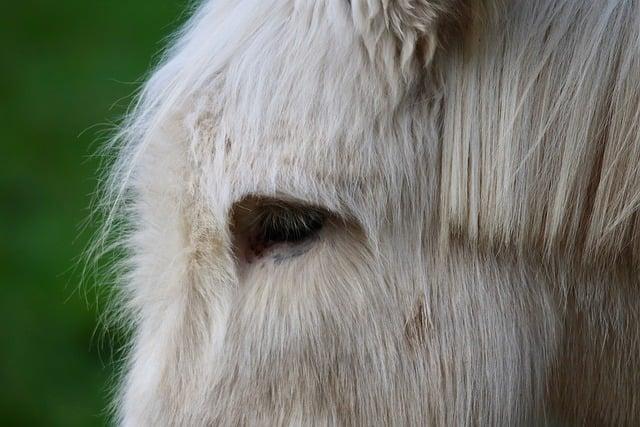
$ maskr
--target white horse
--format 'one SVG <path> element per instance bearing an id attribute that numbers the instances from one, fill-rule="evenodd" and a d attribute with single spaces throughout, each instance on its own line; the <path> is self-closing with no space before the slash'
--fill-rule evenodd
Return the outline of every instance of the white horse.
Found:
<path id="1" fill-rule="evenodd" d="M 640 0 L 208 0 L 198 8 L 144 88 L 137 106 L 117 139 L 119 158 L 110 174 L 104 203 L 109 209 L 101 245 L 109 236 L 128 251 L 122 274 L 122 309 L 134 333 L 117 409 L 120 424 L 127 426 L 194 425 L 479 425 L 640 425 Z"/>

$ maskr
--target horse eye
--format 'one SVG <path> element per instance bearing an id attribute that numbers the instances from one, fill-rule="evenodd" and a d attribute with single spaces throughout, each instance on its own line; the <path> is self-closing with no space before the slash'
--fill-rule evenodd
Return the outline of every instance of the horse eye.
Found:
<path id="1" fill-rule="evenodd" d="M 260 223 L 258 235 L 263 244 L 268 245 L 279 243 L 299 243 L 314 235 L 321 230 L 326 219 L 326 215 L 321 210 L 299 208 L 273 207 L 265 207 L 262 216 Z"/>
<path id="2" fill-rule="evenodd" d="M 307 204 L 303 202 L 255 196 L 249 196 L 233 205 L 230 217 L 230 231 L 232 232 L 234 252 L 237 259 L 249 263 L 269 253 L 272 248 L 278 247 L 278 251 L 286 251 L 288 246 L 293 246 L 305 243 L 314 239 L 329 222 L 333 225 L 337 215 L 319 206 Z"/>

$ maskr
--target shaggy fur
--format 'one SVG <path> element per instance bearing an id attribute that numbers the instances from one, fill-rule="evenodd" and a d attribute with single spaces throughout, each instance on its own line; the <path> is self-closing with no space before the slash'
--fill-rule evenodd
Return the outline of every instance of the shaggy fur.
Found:
<path id="1" fill-rule="evenodd" d="M 115 142 L 119 155 L 107 183 L 105 228 L 96 250 L 127 249 L 122 276 L 122 307 L 134 335 L 117 408 L 122 426 L 193 425 L 543 425 L 558 421 L 571 425 L 638 425 L 640 421 L 640 295 L 638 268 L 640 244 L 640 2 L 633 0 L 207 0 L 199 7 L 145 87 L 133 114 Z"/>

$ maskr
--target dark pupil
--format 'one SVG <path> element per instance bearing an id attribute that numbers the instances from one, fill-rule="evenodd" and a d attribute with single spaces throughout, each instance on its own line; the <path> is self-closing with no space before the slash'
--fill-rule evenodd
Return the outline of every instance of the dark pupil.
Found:
<path id="1" fill-rule="evenodd" d="M 319 213 L 309 213 L 307 214 L 289 214 L 279 215 L 275 218 L 272 218 L 263 224 L 263 240 L 267 243 L 294 242 L 299 242 L 305 239 L 321 229 L 324 221 L 324 216 Z"/>

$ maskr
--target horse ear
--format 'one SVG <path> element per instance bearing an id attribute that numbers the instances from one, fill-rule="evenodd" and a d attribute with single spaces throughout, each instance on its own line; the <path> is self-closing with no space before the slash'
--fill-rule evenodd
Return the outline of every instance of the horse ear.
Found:
<path id="1" fill-rule="evenodd" d="M 441 28 L 457 14 L 462 7 L 462 0 L 351 0 L 352 12 L 356 26 L 365 37 L 365 43 L 369 49 L 386 39 L 399 46 L 401 64 L 405 64 L 413 58 L 417 57 L 426 63 L 430 62 L 439 43 L 439 35 Z"/>

